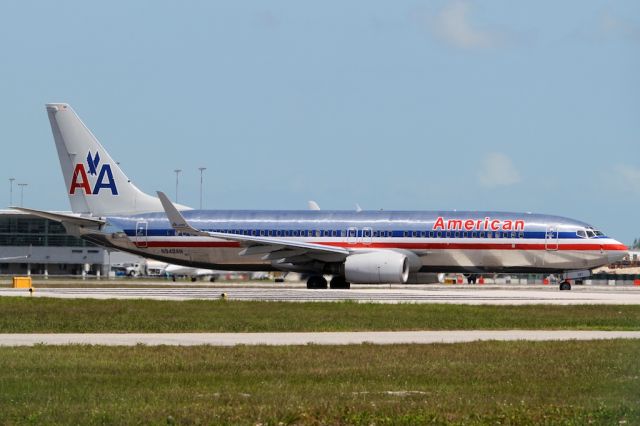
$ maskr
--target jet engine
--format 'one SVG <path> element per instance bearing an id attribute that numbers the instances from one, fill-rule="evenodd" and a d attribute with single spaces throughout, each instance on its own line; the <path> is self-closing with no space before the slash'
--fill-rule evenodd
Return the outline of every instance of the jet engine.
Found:
<path id="1" fill-rule="evenodd" d="M 404 254 L 393 251 L 376 251 L 359 254 L 352 254 L 346 258 L 344 265 L 345 278 L 347 282 L 355 283 L 392 284 L 401 284 L 406 283 L 409 275 L 409 258 Z"/>

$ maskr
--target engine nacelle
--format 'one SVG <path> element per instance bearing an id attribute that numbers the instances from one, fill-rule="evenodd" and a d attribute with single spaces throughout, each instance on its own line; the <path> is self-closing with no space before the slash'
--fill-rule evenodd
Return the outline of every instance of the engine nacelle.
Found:
<path id="1" fill-rule="evenodd" d="M 364 284 L 368 283 L 377 284 L 402 284 L 406 283 L 409 276 L 409 260 L 405 254 L 392 251 L 376 251 L 359 254 L 352 254 L 346 258 L 344 266 L 345 277 L 347 282 Z"/>

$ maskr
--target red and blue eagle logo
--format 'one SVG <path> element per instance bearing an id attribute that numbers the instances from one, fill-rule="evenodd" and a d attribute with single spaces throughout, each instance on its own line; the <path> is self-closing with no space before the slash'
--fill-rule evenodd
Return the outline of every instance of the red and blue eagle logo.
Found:
<path id="1" fill-rule="evenodd" d="M 98 195 L 102 189 L 109 189 L 112 195 L 118 195 L 118 191 L 110 164 L 107 163 L 100 165 L 100 156 L 97 150 L 94 156 L 89 150 L 86 159 L 87 168 L 83 163 L 77 163 L 74 169 L 69 192 L 70 195 L 74 195 L 77 190 L 83 191 L 85 195 Z M 89 179 L 89 175 L 97 177 L 92 187 Z"/>

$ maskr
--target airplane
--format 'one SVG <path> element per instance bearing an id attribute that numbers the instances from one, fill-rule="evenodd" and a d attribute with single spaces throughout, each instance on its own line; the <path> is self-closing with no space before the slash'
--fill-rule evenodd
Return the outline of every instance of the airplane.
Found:
<path id="1" fill-rule="evenodd" d="M 387 211 L 271 210 L 196 210 L 172 202 L 160 191 L 156 197 L 143 192 L 135 186 L 68 104 L 53 103 L 46 106 L 72 210 L 71 215 L 24 208 L 16 209 L 61 222 L 71 232 L 93 243 L 169 263 L 197 268 L 221 270 L 298 272 L 308 277 L 306 286 L 311 289 L 327 288 L 326 275 L 331 275 L 330 288 L 348 289 L 352 283 L 381 284 L 405 284 L 420 273 L 456 272 L 476 274 L 491 273 L 526 273 L 561 274 L 560 290 L 571 290 L 570 280 L 586 278 L 594 268 L 622 259 L 627 254 L 627 247 L 587 223 L 563 217 L 539 214 L 485 211 Z"/>
<path id="2" fill-rule="evenodd" d="M 311 200 L 309 201 L 308 202 L 308 209 L 311 210 L 321 210 L 320 206 L 319 205 L 316 201 Z M 357 202 L 355 205 L 355 207 L 357 212 L 361 212 L 363 210 Z"/>
<path id="3" fill-rule="evenodd" d="M 163 274 L 171 277 L 175 282 L 177 276 L 184 276 L 189 278 L 193 283 L 199 279 L 207 279 L 211 282 L 214 282 L 218 277 L 226 275 L 229 272 L 208 269 L 196 268 L 180 265 L 168 264 L 162 271 Z"/>
<path id="4" fill-rule="evenodd" d="M 0 261 L 11 261 L 16 260 L 27 259 L 31 258 L 32 254 L 32 248 L 34 248 L 30 245 L 29 244 L 28 253 L 24 255 L 12 256 L 4 257 L 0 257 Z"/>
<path id="5" fill-rule="evenodd" d="M 0 258 L 0 261 L 15 260 L 23 259 L 27 259 L 31 256 L 25 255 L 24 256 L 20 256 L 4 257 Z"/>

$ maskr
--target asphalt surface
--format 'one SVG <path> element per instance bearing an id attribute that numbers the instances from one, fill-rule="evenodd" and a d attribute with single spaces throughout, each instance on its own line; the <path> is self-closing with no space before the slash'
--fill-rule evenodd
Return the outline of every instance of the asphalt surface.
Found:
<path id="1" fill-rule="evenodd" d="M 32 295 L 25 289 L 0 288 L 0 296 L 112 299 L 150 299 L 163 300 L 220 299 L 254 301 L 285 301 L 289 302 L 346 301 L 384 303 L 437 303 L 479 305 L 484 304 L 503 305 L 545 304 L 564 305 L 595 304 L 640 304 L 640 287 L 576 286 L 570 291 L 560 291 L 554 286 L 494 286 L 490 287 L 478 286 L 358 286 L 348 290 L 309 290 L 305 288 L 277 285 L 247 287 L 231 286 L 170 287 L 165 285 L 146 288 L 121 287 L 117 288 L 79 287 L 35 288 Z"/>
<path id="2" fill-rule="evenodd" d="M 409 331 L 387 332 L 312 332 L 290 333 L 126 333 L 119 334 L 105 333 L 70 334 L 0 334 L 0 346 L 32 346 L 40 344 L 55 345 L 79 344 L 84 345 L 131 346 L 139 344 L 153 346 L 163 345 L 178 346 L 208 345 L 215 346 L 256 345 L 346 345 L 367 343 L 380 345 L 393 344 L 413 344 L 460 343 L 478 341 L 543 341 L 576 340 L 631 339 L 640 339 L 640 331 L 600 331 L 498 330 L 457 330 L 453 331 Z"/>

